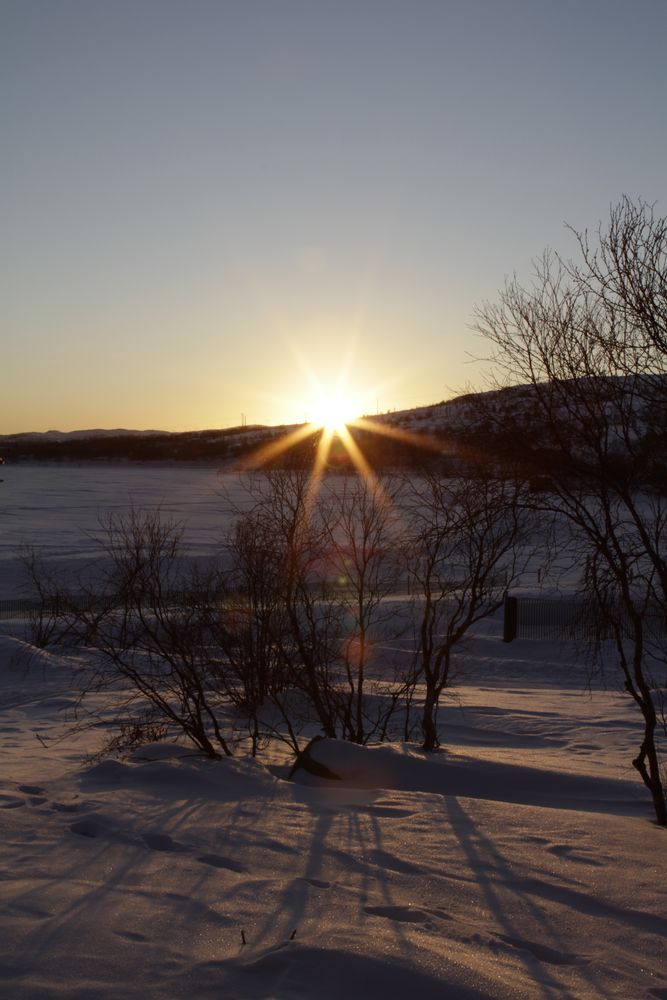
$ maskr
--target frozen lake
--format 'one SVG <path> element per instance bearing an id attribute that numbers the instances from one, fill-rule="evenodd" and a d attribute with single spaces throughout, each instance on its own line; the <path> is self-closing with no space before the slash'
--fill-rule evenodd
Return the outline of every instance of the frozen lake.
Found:
<path id="1" fill-rule="evenodd" d="M 20 463 L 0 467 L 0 599 L 26 596 L 27 577 L 19 555 L 28 545 L 45 557 L 75 572 L 98 552 L 102 526 L 110 514 L 122 514 L 131 510 L 160 510 L 163 516 L 183 523 L 183 550 L 189 557 L 202 558 L 214 553 L 231 521 L 230 502 L 242 509 L 252 501 L 245 486 L 246 476 L 203 465 L 93 464 Z M 543 555 L 537 550 L 522 578 L 521 588 L 529 592 L 546 589 L 548 581 L 540 572 Z M 560 586 L 568 583 L 560 567 Z"/>
<path id="2" fill-rule="evenodd" d="M 66 562 L 84 560 L 98 548 L 94 537 L 100 533 L 100 524 L 109 514 L 126 512 L 130 509 L 160 509 L 164 515 L 183 522 L 185 547 L 191 555 L 206 555 L 214 548 L 229 520 L 224 511 L 226 503 L 222 495 L 224 489 L 239 503 L 243 502 L 244 490 L 236 474 L 221 474 L 215 467 L 94 464 L 83 465 L 33 464 L 3 465 L 0 486 L 0 597 L 19 596 L 23 585 L 23 573 L 18 556 L 23 546 L 32 546 L 50 559 Z"/>

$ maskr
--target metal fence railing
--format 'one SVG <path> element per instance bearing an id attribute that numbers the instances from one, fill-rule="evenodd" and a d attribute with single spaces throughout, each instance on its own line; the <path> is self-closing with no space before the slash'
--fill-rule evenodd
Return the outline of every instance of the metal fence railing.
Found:
<path id="1" fill-rule="evenodd" d="M 2 599 L 0 602 L 0 619 L 4 620 L 11 619 L 28 620 L 39 608 L 39 602 L 34 600 L 24 599 Z"/>
<path id="2" fill-rule="evenodd" d="M 569 598 L 516 597 L 507 595 L 504 602 L 503 641 L 508 642 L 518 639 L 592 641 L 611 637 L 609 625 L 593 601 L 575 597 Z M 65 614 L 74 608 L 91 607 L 91 597 L 70 597 L 57 606 L 31 598 L 0 599 L 0 622 L 13 620 L 29 621 L 38 616 Z M 667 641 L 667 620 L 664 609 L 656 606 L 647 610 L 644 617 L 647 638 L 655 640 Z M 620 607 L 614 616 L 615 624 L 620 624 L 626 633 L 630 635 L 630 620 Z M 167 602 L 176 606 L 188 604 L 188 596 L 183 593 L 169 593 Z"/>
<path id="3" fill-rule="evenodd" d="M 504 608 L 503 641 L 510 642 L 517 638 L 548 640 L 594 641 L 613 637 L 609 618 L 604 616 L 595 602 L 582 598 L 564 598 L 514 597 L 508 595 L 505 599 Z M 667 639 L 667 621 L 664 610 L 656 606 L 646 609 L 643 618 L 646 636 L 654 640 Z M 628 637 L 631 633 L 631 620 L 621 607 L 614 611 L 614 622 Z"/>
<path id="4" fill-rule="evenodd" d="M 0 620 L 32 620 L 37 614 L 45 617 L 63 615 L 75 611 L 90 611 L 98 608 L 121 607 L 121 600 L 109 595 L 67 595 L 58 600 L 44 600 L 24 598 L 0 599 Z M 162 596 L 163 604 L 175 606 L 186 605 L 190 596 L 183 591 L 166 593 Z"/>
<path id="5" fill-rule="evenodd" d="M 58 600 L 48 601 L 50 600 L 41 601 L 36 598 L 22 598 L 0 599 L 0 621 L 15 620 L 32 620 L 37 616 L 45 617 L 63 615 L 76 610 L 89 610 L 95 607 L 97 601 L 105 601 L 105 598 L 92 598 L 88 596 L 78 596 L 68 595 Z"/>

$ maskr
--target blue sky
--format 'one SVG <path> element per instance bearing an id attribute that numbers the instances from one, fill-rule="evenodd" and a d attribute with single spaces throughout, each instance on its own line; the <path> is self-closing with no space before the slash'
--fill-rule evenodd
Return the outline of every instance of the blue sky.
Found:
<path id="1" fill-rule="evenodd" d="M 0 170 L 2 341 L 0 432 L 116 426 L 182 429 L 260 422 L 299 421 L 309 414 L 315 384 L 331 385 L 343 370 L 364 413 L 434 402 L 481 380 L 482 368 L 468 359 L 485 351 L 469 328 L 474 303 L 494 296 L 508 273 L 524 276 L 545 246 L 575 252 L 562 223 L 594 228 L 623 193 L 657 202 L 658 213 L 667 213 L 667 4 L 662 0 L 438 0 L 2 0 L 0 7 L 0 122 L 4 139 Z"/>

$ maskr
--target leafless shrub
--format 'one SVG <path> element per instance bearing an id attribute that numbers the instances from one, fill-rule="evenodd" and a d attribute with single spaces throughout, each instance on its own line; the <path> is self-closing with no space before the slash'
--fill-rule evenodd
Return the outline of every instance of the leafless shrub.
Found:
<path id="1" fill-rule="evenodd" d="M 514 581 L 523 567 L 519 560 L 520 544 L 527 539 L 528 513 L 523 502 L 521 488 L 509 481 L 480 476 L 474 479 L 448 479 L 428 472 L 418 480 L 410 482 L 406 494 L 410 522 L 411 554 L 409 573 L 416 599 L 414 606 L 416 633 L 415 676 L 424 683 L 425 695 L 421 723 L 424 750 L 432 750 L 440 745 L 437 720 L 440 697 L 450 681 L 454 654 L 461 646 L 473 626 L 499 609 L 507 589 Z"/>

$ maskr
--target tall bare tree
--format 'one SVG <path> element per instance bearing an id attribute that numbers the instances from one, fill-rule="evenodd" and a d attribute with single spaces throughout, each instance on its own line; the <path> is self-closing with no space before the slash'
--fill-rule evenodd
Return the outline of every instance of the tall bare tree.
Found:
<path id="1" fill-rule="evenodd" d="M 639 708 L 643 722 L 642 737 L 634 765 L 651 795 L 658 824 L 667 825 L 667 812 L 658 751 L 659 722 L 656 708 L 655 664 L 666 661 L 656 619 L 667 617 L 667 497 L 665 417 L 667 413 L 667 221 L 656 216 L 650 205 L 625 198 L 611 212 L 609 223 L 594 235 L 575 232 L 580 258 L 574 263 L 548 251 L 536 265 L 532 282 L 525 287 L 515 278 L 507 282 L 496 303 L 485 303 L 476 310 L 476 327 L 494 347 L 492 359 L 504 383 L 529 385 L 524 400 L 524 426 L 520 446 L 506 440 L 503 445 L 527 474 L 546 477 L 551 486 L 542 503 L 569 522 L 572 542 L 580 558 L 582 584 L 597 601 L 598 611 L 613 638 L 624 687 Z M 502 427 L 495 440 L 502 441 Z"/>

